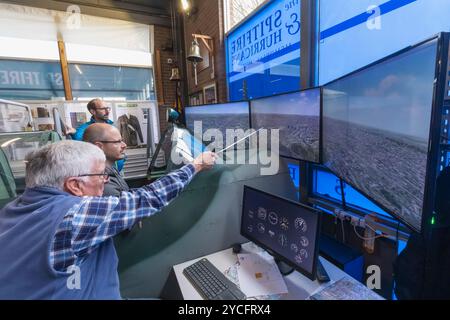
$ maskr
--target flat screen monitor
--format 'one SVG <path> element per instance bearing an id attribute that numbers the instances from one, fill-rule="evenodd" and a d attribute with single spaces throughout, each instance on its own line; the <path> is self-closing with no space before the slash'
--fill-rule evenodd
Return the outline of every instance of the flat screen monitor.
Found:
<path id="1" fill-rule="evenodd" d="M 219 104 L 214 104 L 189 107 L 185 108 L 185 112 L 186 128 L 190 131 L 199 139 L 208 144 L 209 141 L 215 141 L 215 139 L 210 140 L 207 130 L 212 129 L 217 129 L 221 133 L 223 141 L 223 149 L 242 138 L 245 137 L 246 131 L 249 130 L 249 105 L 248 101 L 241 101 L 243 102 L 238 102 Z M 244 140 L 242 143 L 238 143 L 237 146 L 243 148 L 247 145 Z M 195 123 L 197 121 L 197 127 L 201 130 L 196 130 Z M 227 137 L 227 130 L 232 135 Z"/>
<path id="2" fill-rule="evenodd" d="M 314 88 L 297 92 L 268 97 L 254 100 L 251 101 L 251 127 L 256 130 L 263 128 L 268 129 L 279 129 L 279 141 L 280 155 L 286 157 L 317 163 L 320 163 L 320 125 L 321 99 L 320 88 Z"/>
<path id="3" fill-rule="evenodd" d="M 266 250 L 276 258 L 288 264 L 304 275 L 313 280 L 315 279 L 318 254 L 318 240 L 320 224 L 320 212 L 310 207 L 263 192 L 244 185 L 243 206 L 241 221 L 241 234 L 261 247 Z"/>
<path id="4" fill-rule="evenodd" d="M 437 46 L 437 40 L 434 39 L 396 54 L 330 83 L 324 86 L 323 93 L 323 163 L 345 181 L 360 191 L 386 211 L 396 216 L 416 231 L 421 231 L 428 157 L 428 151 L 433 99 L 433 84 L 435 77 Z"/>

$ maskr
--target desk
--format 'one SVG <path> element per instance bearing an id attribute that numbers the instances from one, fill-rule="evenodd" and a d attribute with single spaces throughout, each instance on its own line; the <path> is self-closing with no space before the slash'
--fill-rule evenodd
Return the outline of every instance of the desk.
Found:
<path id="1" fill-rule="evenodd" d="M 282 296 L 281 300 L 303 300 L 307 298 L 312 294 L 321 290 L 335 281 L 339 280 L 345 276 L 350 277 L 349 275 L 322 257 L 319 258 L 328 274 L 331 281 L 326 283 L 320 283 L 316 280 L 312 281 L 300 273 L 296 271 L 284 277 L 285 282 L 288 290 L 288 294 Z M 224 271 L 237 262 L 237 255 L 233 253 L 231 248 L 198 258 L 173 266 L 174 272 L 184 300 L 202 300 L 202 297 L 183 274 L 183 269 L 202 258 L 206 258 L 223 273 Z M 243 248 L 242 253 L 247 253 L 247 251 Z"/>

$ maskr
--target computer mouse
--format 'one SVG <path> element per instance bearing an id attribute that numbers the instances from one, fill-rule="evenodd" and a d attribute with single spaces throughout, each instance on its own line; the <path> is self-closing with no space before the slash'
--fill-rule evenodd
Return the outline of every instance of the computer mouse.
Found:
<path id="1" fill-rule="evenodd" d="M 242 248 L 240 243 L 235 243 L 237 244 L 233 244 L 232 247 L 232 252 L 236 254 L 241 252 L 241 250 Z"/>

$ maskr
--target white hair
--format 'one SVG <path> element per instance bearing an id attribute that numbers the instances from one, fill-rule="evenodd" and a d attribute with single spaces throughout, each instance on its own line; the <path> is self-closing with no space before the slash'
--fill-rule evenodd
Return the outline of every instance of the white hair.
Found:
<path id="1" fill-rule="evenodd" d="M 53 187 L 62 190 L 66 178 L 91 173 L 92 167 L 98 161 L 105 162 L 105 156 L 102 150 L 96 146 L 90 143 L 72 140 L 67 140 L 47 145 L 37 150 L 31 152 L 25 157 L 26 165 L 26 175 L 25 179 L 26 185 L 28 188 L 43 186 Z"/>

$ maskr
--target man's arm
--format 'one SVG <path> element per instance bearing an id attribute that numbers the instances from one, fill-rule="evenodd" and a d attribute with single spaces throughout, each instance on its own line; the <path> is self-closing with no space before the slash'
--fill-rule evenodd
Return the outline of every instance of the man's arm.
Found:
<path id="1" fill-rule="evenodd" d="M 77 131 L 73 134 L 72 135 L 73 140 L 83 141 L 83 135 L 86 129 L 89 125 L 90 124 L 86 123 L 81 125 L 75 130 Z"/>
<path id="2" fill-rule="evenodd" d="M 151 216 L 160 210 L 176 197 L 190 181 L 196 172 L 212 167 L 217 157 L 215 154 L 208 152 L 197 158 L 193 163 L 173 172 L 149 185 L 132 192 L 123 192 L 120 197 L 85 197 L 67 213 L 56 231 L 50 256 L 51 264 L 56 270 L 63 271 L 77 260 L 93 251 L 97 245 L 126 229 L 142 219 Z"/>
<path id="3" fill-rule="evenodd" d="M 100 243 L 131 227 L 137 222 L 156 213 L 169 204 L 183 189 L 191 180 L 195 173 L 195 169 L 194 165 L 190 164 L 161 178 L 156 182 L 141 188 L 137 189 L 133 192 L 122 192 L 120 197 L 88 197 L 83 200 L 80 206 L 75 207 L 76 212 L 72 212 L 72 248 L 75 254 L 87 254 Z"/>

